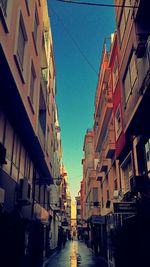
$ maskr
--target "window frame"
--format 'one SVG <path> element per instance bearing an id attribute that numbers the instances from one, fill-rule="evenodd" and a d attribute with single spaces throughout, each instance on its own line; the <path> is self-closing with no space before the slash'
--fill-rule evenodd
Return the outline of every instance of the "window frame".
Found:
<path id="1" fill-rule="evenodd" d="M 115 58 L 112 72 L 113 84 L 113 93 L 115 91 L 117 82 L 119 77 L 119 69 L 117 55 L 116 58 Z"/>
<path id="2" fill-rule="evenodd" d="M 130 151 L 129 153 L 124 160 L 120 166 L 121 170 L 121 177 L 123 185 L 123 190 L 125 194 L 127 192 L 130 191 L 130 180 L 133 175 L 133 159 L 132 154 Z M 132 170 L 132 175 L 129 175 L 130 170 L 131 172 Z M 128 165 L 128 170 L 127 168 Z M 128 175 L 125 174 L 127 174 L 128 172 Z"/>
<path id="3" fill-rule="evenodd" d="M 34 65 L 33 61 L 31 61 L 30 74 L 30 81 L 29 92 L 29 96 L 28 94 L 32 107 L 33 108 L 35 101 L 34 102 L 35 94 L 35 88 L 36 76 L 37 78 Z M 31 93 L 32 91 L 32 95 Z"/>
<path id="4" fill-rule="evenodd" d="M 22 82 L 25 83 L 24 74 L 24 60 L 26 51 L 26 47 L 28 39 L 23 18 L 22 14 L 20 11 L 19 21 L 17 37 L 17 40 L 16 51 L 14 55 L 14 58 L 20 75 Z M 24 40 L 23 53 L 23 57 L 21 54 L 22 60 L 22 61 L 21 63 L 20 57 L 20 53 L 18 48 L 22 46 L 18 45 L 20 44 L 19 37 L 20 39 L 19 35 L 21 31 L 22 35 L 22 36 Z"/>
<path id="5" fill-rule="evenodd" d="M 125 107 L 126 109 L 126 104 L 127 104 L 132 93 L 137 80 L 138 75 L 136 61 L 135 53 L 132 48 L 132 50 L 128 61 L 128 62 L 127 66 L 123 80 L 124 96 Z M 128 81 L 126 85 L 126 83 L 128 77 Z M 133 75 L 134 72 L 134 77 Z"/>
<path id="6" fill-rule="evenodd" d="M 30 16 L 30 1 L 29 0 L 25 0 L 25 2 L 27 10 L 28 15 Z"/>
<path id="7" fill-rule="evenodd" d="M 3 14 L 3 16 L 5 16 L 6 18 L 7 14 L 7 10 L 8 0 L 0 0 L 0 7 Z"/>
<path id="8" fill-rule="evenodd" d="M 116 141 L 118 139 L 122 131 L 122 119 L 121 112 L 121 108 L 120 104 L 119 104 L 116 110 L 115 115 L 115 127 Z M 120 121 L 118 124 L 119 119 L 119 115 L 120 115 Z M 117 114 L 118 112 L 119 114 Z"/>
<path id="9" fill-rule="evenodd" d="M 121 46 L 123 41 L 126 28 L 126 25 L 129 17 L 130 9 L 128 8 L 124 8 L 122 7 L 121 15 L 119 21 L 118 26 L 119 38 L 120 48 Z M 124 0 L 123 5 L 127 5 L 131 4 L 131 1 L 129 0 Z M 121 23 L 124 22 L 124 27 L 122 32 L 121 30 Z"/>
<path id="10" fill-rule="evenodd" d="M 149 178 L 150 176 L 150 139 L 148 139 L 144 146 L 145 158 L 146 166 Z"/>
<path id="11" fill-rule="evenodd" d="M 37 44 L 38 36 L 38 31 L 39 21 L 39 17 L 37 7 L 35 4 L 34 20 L 33 27 L 32 35 L 33 41 L 35 47 L 35 51 L 38 56 Z"/>
<path id="12" fill-rule="evenodd" d="M 93 187 L 93 202 L 98 202 L 98 187 Z"/>
<path id="13" fill-rule="evenodd" d="M 6 4 L 2 1 L 4 0 L 0 0 L 0 18 L 2 22 L 5 32 L 8 33 L 9 32 L 9 28 L 7 20 L 7 12 L 8 4 L 8 0 L 6 0 Z"/>

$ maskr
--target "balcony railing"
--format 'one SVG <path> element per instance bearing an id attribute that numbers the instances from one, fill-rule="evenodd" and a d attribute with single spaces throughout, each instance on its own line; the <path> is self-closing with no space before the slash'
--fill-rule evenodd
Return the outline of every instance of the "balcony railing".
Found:
<path id="1" fill-rule="evenodd" d="M 111 115 L 113 106 L 112 103 L 112 95 L 111 91 L 103 91 L 101 97 L 98 109 L 99 118 L 97 115 L 97 119 L 98 123 L 97 123 L 95 143 L 96 147 L 96 151 L 99 151 L 99 149 L 101 146 L 104 139 L 105 135 L 108 125 L 109 120 Z"/>

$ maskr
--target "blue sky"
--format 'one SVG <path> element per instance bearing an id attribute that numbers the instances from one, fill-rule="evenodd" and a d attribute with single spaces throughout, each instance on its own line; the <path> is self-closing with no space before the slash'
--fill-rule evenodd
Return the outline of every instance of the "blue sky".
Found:
<path id="1" fill-rule="evenodd" d="M 82 168 L 81 161 L 83 157 L 83 146 L 84 138 L 87 128 L 92 128 L 93 124 L 94 108 L 94 99 L 95 95 L 102 49 L 104 38 L 109 36 L 115 29 L 115 16 L 113 8 L 105 7 L 98 7 L 84 6 L 58 2 L 55 0 L 48 0 L 50 18 L 52 31 L 54 52 L 56 68 L 57 95 L 56 99 L 58 107 L 59 122 L 61 129 L 61 134 L 63 153 L 63 160 L 69 179 L 69 185 L 72 197 L 76 196 L 80 188 L 80 182 L 82 179 Z M 113 0 L 91 0 L 92 3 L 98 3 L 113 4 Z"/>

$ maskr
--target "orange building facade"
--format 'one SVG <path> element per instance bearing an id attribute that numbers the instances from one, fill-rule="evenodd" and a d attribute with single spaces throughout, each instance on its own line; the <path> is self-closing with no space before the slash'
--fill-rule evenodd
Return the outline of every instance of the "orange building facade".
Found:
<path id="1" fill-rule="evenodd" d="M 94 120 L 94 125 L 92 130 L 94 143 L 94 151 L 90 153 L 96 163 L 94 170 L 95 172 L 95 178 L 98 182 L 98 188 L 99 210 L 98 215 L 101 219 L 93 222 L 89 220 L 91 213 L 95 214 L 93 206 L 88 215 L 83 203 L 87 201 L 82 195 L 81 202 L 83 221 L 86 221 L 89 232 L 92 227 L 101 229 L 98 242 L 98 254 L 104 256 L 108 263 L 108 266 L 122 267 L 131 266 L 145 266 L 149 260 L 148 251 L 148 241 L 150 236 L 149 225 L 150 217 L 149 210 L 150 176 L 149 145 L 150 135 L 148 119 L 149 110 L 150 88 L 150 63 L 149 48 L 150 32 L 149 21 L 148 2 L 143 0 L 139 1 L 115 1 L 116 7 L 116 23 L 117 29 L 110 39 L 110 44 L 105 40 L 102 54 L 98 81 L 96 90 Z M 86 174 L 85 159 L 83 161 L 83 177 L 82 184 L 87 197 L 90 193 L 90 188 L 88 181 L 90 174 Z M 91 247 L 95 250 L 92 241 L 92 237 L 89 237 Z"/>
<path id="2" fill-rule="evenodd" d="M 57 108 L 55 100 L 56 90 L 56 77 L 51 30 L 48 12 L 47 1 L 36 0 L 30 1 L 6 1 L 2 0 L 0 3 L 0 88 L 0 234 L 0 262 L 6 262 L 7 267 L 10 264 L 17 267 L 24 266 L 40 266 L 44 257 L 48 256 L 50 252 L 49 239 L 49 234 L 52 218 L 55 214 L 50 204 L 50 186 L 60 174 L 61 152 L 61 146 L 60 137 L 58 131 Z M 8 258 L 8 250 L 10 254 Z M 9 236 L 7 233 L 9 229 Z"/>

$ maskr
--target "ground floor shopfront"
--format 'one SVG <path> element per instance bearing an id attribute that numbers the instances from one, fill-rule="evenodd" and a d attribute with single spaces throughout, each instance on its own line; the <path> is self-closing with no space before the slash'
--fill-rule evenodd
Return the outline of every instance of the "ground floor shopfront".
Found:
<path id="1" fill-rule="evenodd" d="M 7 267 L 13 266 L 16 267 L 40 267 L 43 261 L 43 259 L 48 257 L 57 245 L 57 241 L 56 239 L 54 243 L 54 238 L 57 239 L 57 235 L 58 221 L 57 223 L 53 222 L 53 224 L 55 223 L 55 229 L 53 229 L 52 224 L 53 219 L 54 221 L 54 216 L 53 212 L 48 211 L 39 204 L 35 204 L 32 200 L 27 204 L 23 203 L 17 201 L 17 195 L 18 183 L 9 175 L 2 169 L 0 167 L 0 266 Z M 50 232 L 52 233 L 50 238 Z"/>
<path id="2" fill-rule="evenodd" d="M 149 248 L 150 232 L 150 199 L 146 197 L 137 201 L 137 212 L 134 214 L 113 214 L 112 217 L 114 223 L 110 225 L 107 219 L 107 259 L 110 267 L 132 267 L 136 266 L 137 267 L 146 266 L 150 260 Z"/>

